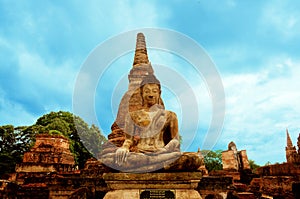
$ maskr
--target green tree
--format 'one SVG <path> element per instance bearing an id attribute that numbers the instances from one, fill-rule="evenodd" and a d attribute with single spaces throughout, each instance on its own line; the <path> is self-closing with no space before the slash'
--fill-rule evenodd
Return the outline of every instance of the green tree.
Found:
<path id="1" fill-rule="evenodd" d="M 270 161 L 267 161 L 265 164 L 265 166 L 268 166 L 272 164 Z"/>
<path id="2" fill-rule="evenodd" d="M 256 169 L 260 167 L 260 165 L 256 164 L 254 160 L 249 159 L 249 163 L 251 170 L 255 171 Z"/>
<path id="3" fill-rule="evenodd" d="M 222 150 L 211 151 L 209 150 L 202 150 L 202 154 L 204 155 L 204 160 L 205 166 L 208 171 L 209 172 L 215 170 L 222 170 Z"/>
<path id="4" fill-rule="evenodd" d="M 29 150 L 32 146 L 33 135 L 32 135 L 22 131 L 25 127 L 18 127 L 16 128 L 12 125 L 3 125 L 5 126 L 0 126 L 0 177 L 4 174 L 14 172 L 15 166 L 17 164 L 21 162 L 23 157 L 24 152 Z"/>
<path id="5" fill-rule="evenodd" d="M 4 174 L 13 172 L 16 164 L 21 162 L 23 157 L 24 152 L 28 151 L 34 144 L 36 134 L 44 133 L 53 134 L 59 134 L 68 138 L 70 143 L 70 151 L 73 153 L 75 161 L 79 168 L 83 168 L 86 160 L 92 157 L 96 157 L 100 151 L 106 139 L 101 133 L 99 129 L 94 125 L 89 126 L 83 119 L 68 112 L 60 111 L 58 112 L 53 112 L 44 115 L 37 119 L 36 123 L 30 126 L 25 126 L 15 127 L 11 125 L 0 126 L 0 177 Z"/>
<path id="6" fill-rule="evenodd" d="M 69 112 L 60 111 L 58 112 L 53 112 L 44 115 L 38 119 L 35 125 L 37 126 L 41 126 L 43 131 L 48 131 L 54 130 L 58 131 L 63 135 L 69 138 L 70 142 L 70 149 L 74 156 L 76 162 L 79 166 L 79 168 L 83 168 L 84 164 L 85 164 L 86 160 L 92 157 L 96 157 L 99 153 L 101 149 L 102 145 L 106 140 L 104 136 L 103 136 L 98 128 L 94 124 L 90 127 L 83 119 Z"/>
<path id="7" fill-rule="evenodd" d="M 1 176 L 6 172 L 4 171 L 11 172 L 12 172 L 14 167 L 14 166 L 18 160 L 15 157 L 13 146 L 12 144 L 15 143 L 15 137 L 13 133 L 14 129 L 15 128 L 11 125 L 7 125 L 5 126 L 1 126 L 0 129 L 0 176 Z"/>
<path id="8" fill-rule="evenodd" d="M 100 152 L 102 149 L 102 145 L 106 142 L 106 138 L 102 135 L 99 129 L 99 128 L 94 125 L 91 125 L 91 126 L 89 129 L 88 133 L 84 132 L 80 133 L 80 136 L 85 147 L 91 152 L 94 157 L 97 157 Z"/>

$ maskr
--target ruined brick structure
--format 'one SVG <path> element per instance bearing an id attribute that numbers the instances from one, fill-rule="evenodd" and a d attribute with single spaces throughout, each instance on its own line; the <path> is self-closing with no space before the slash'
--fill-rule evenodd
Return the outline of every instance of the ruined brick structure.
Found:
<path id="1" fill-rule="evenodd" d="M 16 166 L 16 180 L 19 186 L 18 197 L 25 198 L 43 198 L 52 197 L 56 194 L 50 194 L 49 184 L 53 183 L 53 179 L 51 179 L 55 173 L 71 172 L 74 168 L 75 163 L 74 158 L 69 149 L 69 143 L 68 139 L 60 135 L 37 134 L 36 137 L 36 141 L 34 146 L 27 152 L 25 152 L 22 163 Z M 66 195 L 64 194 L 60 193 L 60 195 Z"/>
<path id="2" fill-rule="evenodd" d="M 228 146 L 228 150 L 222 152 L 222 158 L 223 170 L 228 170 L 237 171 L 245 169 L 250 169 L 250 167 L 247 155 L 246 150 L 244 150 L 238 151 L 235 143 L 234 142 L 230 142 Z"/>
<path id="3" fill-rule="evenodd" d="M 254 178 L 251 182 L 250 188 L 252 192 L 261 193 L 261 194 L 276 198 L 282 198 L 289 199 L 298 198 L 300 191 L 300 179 L 299 144 L 300 135 L 298 138 L 298 153 L 295 146 L 293 146 L 288 130 L 286 130 L 287 141 L 287 145 L 285 149 L 286 151 L 286 163 L 276 164 L 264 166 L 256 169 L 256 173 L 261 177 L 257 178 Z"/>
<path id="4" fill-rule="evenodd" d="M 15 193 L 10 193 L 12 198 L 18 197 L 23 199 L 42 198 L 62 198 L 60 199 L 69 198 L 102 198 L 108 189 L 102 178 L 102 175 L 106 168 L 101 165 L 95 160 L 89 160 L 87 163 L 85 168 L 81 170 L 76 170 L 74 157 L 69 148 L 70 146 L 68 139 L 60 135 L 37 134 L 35 144 L 30 150 L 24 154 L 23 162 L 16 166 L 16 172 L 11 180 L 15 182 L 14 186 L 17 186 Z M 10 194 L 7 190 L 4 194 Z M 0 197 L 1 195 L 1 189 L 0 191 Z"/>
<path id="5" fill-rule="evenodd" d="M 17 171 L 14 181 L 18 183 L 15 184 L 10 181 L 2 181 L 2 189 L 0 185 L 0 197 L 36 198 L 102 198 L 109 190 L 109 188 L 103 179 L 103 173 L 109 171 L 95 159 L 88 160 L 84 169 L 78 170 L 74 170 L 74 161 L 68 148 L 69 144 L 67 139 L 61 136 L 38 135 L 36 144 L 30 151 L 24 154 L 24 162 L 16 167 Z M 285 163 L 266 166 L 257 169 L 257 173 L 260 176 L 253 179 L 250 185 L 233 182 L 232 172 L 228 171 L 224 172 L 220 172 L 215 175 L 205 176 L 200 182 L 197 189 L 203 198 L 219 197 L 226 198 L 226 195 L 232 191 L 240 198 L 258 198 L 263 195 L 278 198 L 293 198 L 299 191 L 300 183 L 300 165 L 291 163 Z M 48 158 L 52 153 L 53 157 Z M 36 157 L 33 160 L 32 156 Z"/>
<path id="6" fill-rule="evenodd" d="M 287 128 L 286 132 L 287 140 L 286 150 L 285 148 L 286 152 L 286 157 L 287 163 L 292 163 L 299 164 L 300 162 L 300 150 L 299 152 L 300 148 L 300 135 L 299 135 L 297 144 L 298 146 L 298 150 L 297 152 L 295 145 L 294 147 L 290 137 L 288 130 Z"/>
<path id="7" fill-rule="evenodd" d="M 36 140 L 35 144 L 30 151 L 25 153 L 23 158 L 23 162 L 16 166 L 16 173 L 29 172 L 43 172 L 66 171 L 73 171 L 75 163 L 74 158 L 69 149 L 69 143 L 68 139 L 62 136 L 58 135 L 38 134 L 36 136 Z"/>

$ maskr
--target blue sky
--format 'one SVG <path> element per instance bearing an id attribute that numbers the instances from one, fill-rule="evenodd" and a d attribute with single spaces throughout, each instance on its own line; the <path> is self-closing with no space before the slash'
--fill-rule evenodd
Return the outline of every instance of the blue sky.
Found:
<path id="1" fill-rule="evenodd" d="M 145 27 L 170 29 L 183 33 L 201 45 L 214 62 L 223 82 L 226 98 L 226 116 L 221 136 L 214 149 L 226 149 L 228 144 L 232 139 L 237 145 L 238 149 L 247 149 L 248 157 L 263 165 L 268 161 L 273 163 L 285 161 L 286 127 L 288 129 L 295 145 L 300 129 L 300 91 L 300 57 L 300 3 L 296 1 L 236 1 L 232 0 L 216 1 L 190 0 L 158 1 L 87 1 L 0 1 L 0 124 L 29 125 L 34 123 L 38 117 L 51 111 L 64 110 L 72 112 L 72 99 L 75 82 L 82 65 L 90 53 L 100 44 L 112 37 L 124 32 Z M 103 133 L 108 134 L 113 118 L 96 113 Z M 117 60 L 115 64 L 124 65 L 124 72 L 131 70 L 132 52 Z M 148 52 L 151 63 L 161 64 L 166 53 Z M 98 92 L 94 98 L 100 101 L 107 95 Z M 208 105 L 199 111 L 209 114 L 209 101 L 204 100 Z M 191 149 L 197 149 L 199 144 L 193 141 Z M 113 77 L 105 83 L 112 85 Z M 177 62 L 175 58 L 165 59 Z M 116 93 L 116 102 L 120 95 Z M 203 99 L 208 97 L 205 93 Z M 171 104 L 171 100 L 165 99 Z"/>

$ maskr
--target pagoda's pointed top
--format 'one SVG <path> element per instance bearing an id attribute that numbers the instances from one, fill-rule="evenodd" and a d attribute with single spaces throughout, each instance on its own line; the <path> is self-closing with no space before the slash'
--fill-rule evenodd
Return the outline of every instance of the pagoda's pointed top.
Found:
<path id="1" fill-rule="evenodd" d="M 138 33 L 137 35 L 136 46 L 134 59 L 133 66 L 137 66 L 143 64 L 149 64 L 148 56 L 147 54 L 147 50 L 146 46 L 145 37 L 143 33 Z"/>
<path id="2" fill-rule="evenodd" d="M 293 145 L 289 134 L 288 129 L 286 129 L 287 139 L 287 147 L 293 147 Z"/>

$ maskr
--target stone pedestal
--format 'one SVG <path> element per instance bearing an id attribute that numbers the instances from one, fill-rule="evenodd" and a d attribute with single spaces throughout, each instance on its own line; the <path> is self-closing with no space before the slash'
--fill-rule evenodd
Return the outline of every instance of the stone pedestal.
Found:
<path id="1" fill-rule="evenodd" d="M 105 195 L 104 199 L 141 199 L 139 198 L 149 199 L 154 198 L 152 199 L 166 198 L 170 199 L 174 198 L 179 199 L 201 199 L 200 194 L 195 190 L 197 187 L 202 175 L 200 172 L 175 172 L 171 173 L 145 173 L 141 174 L 127 173 L 105 173 L 103 177 L 110 191 Z"/>

